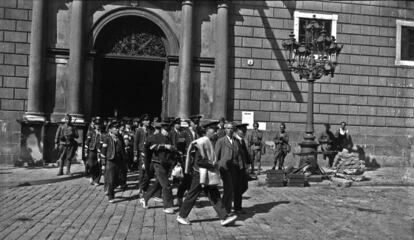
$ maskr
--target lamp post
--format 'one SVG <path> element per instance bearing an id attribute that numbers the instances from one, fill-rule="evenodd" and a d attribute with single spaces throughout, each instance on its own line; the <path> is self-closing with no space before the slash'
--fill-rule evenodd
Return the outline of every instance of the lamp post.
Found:
<path id="1" fill-rule="evenodd" d="M 336 65 L 337 65 L 337 58 L 343 46 L 337 44 L 334 36 L 328 36 L 324 24 L 319 24 L 314 15 L 314 18 L 306 23 L 304 27 L 306 32 L 304 41 L 300 42 L 297 42 L 293 33 L 290 34 L 288 40 L 283 41 L 282 45 L 288 52 L 288 62 L 289 70 L 299 74 L 300 79 L 305 78 L 308 83 L 308 100 L 306 120 L 306 127 L 303 141 L 299 144 L 301 147 L 301 165 L 305 162 L 316 162 L 318 144 L 315 142 L 314 129 L 313 107 L 314 103 L 314 82 L 323 76 L 329 74 L 333 77 Z"/>

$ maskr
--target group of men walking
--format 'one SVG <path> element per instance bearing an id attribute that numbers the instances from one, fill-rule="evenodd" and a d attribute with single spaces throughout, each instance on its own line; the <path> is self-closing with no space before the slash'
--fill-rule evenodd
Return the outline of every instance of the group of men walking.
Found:
<path id="1" fill-rule="evenodd" d="M 148 203 L 150 199 L 162 201 L 165 213 L 170 214 L 175 213 L 174 205 L 173 186 L 177 187 L 176 195 L 178 208 L 177 221 L 182 224 L 191 224 L 187 218 L 201 192 L 207 196 L 220 219 L 222 225 L 227 225 L 235 221 L 237 214 L 243 214 L 242 203 L 242 194 L 247 190 L 249 173 L 249 164 L 252 164 L 248 140 L 246 136 L 247 124 L 238 124 L 227 122 L 223 119 L 216 121 L 201 119 L 201 116 L 192 116 L 188 119 L 170 118 L 163 121 L 151 122 L 150 116 L 145 114 L 138 121 L 132 122 L 108 121 L 105 126 L 103 119 L 97 117 L 93 118 L 86 136 L 85 147 L 85 172 L 90 178 L 90 184 L 98 185 L 103 171 L 104 175 L 104 189 L 110 203 L 115 202 L 115 191 L 116 187 L 127 188 L 127 171 L 139 171 L 138 193 L 140 197 L 139 202 L 144 208 L 148 208 Z M 76 128 L 71 123 L 71 117 L 67 114 L 64 124 L 60 126 L 56 135 L 56 143 L 61 152 L 60 157 L 61 162 L 58 175 L 63 174 L 63 168 L 65 161 L 68 168 L 67 173 L 70 174 L 70 160 L 75 154 L 76 139 L 78 135 Z M 219 192 L 218 185 L 222 179 L 223 185 L 223 194 Z M 262 135 L 254 137 L 256 146 L 261 140 Z"/>
<path id="2" fill-rule="evenodd" d="M 174 206 L 173 186 L 177 186 L 176 196 L 179 209 L 177 221 L 183 224 L 191 224 L 187 218 L 200 193 L 204 192 L 222 221 L 222 225 L 226 225 L 236 220 L 236 215 L 245 213 L 242 207 L 242 194 L 247 190 L 250 174 L 255 174 L 255 163 L 258 163 L 258 175 L 261 170 L 261 156 L 265 150 L 262 132 L 258 128 L 258 123 L 253 123 L 253 130 L 247 135 L 247 124 L 237 124 L 223 120 L 217 121 L 203 119 L 199 116 L 192 116 L 188 119 L 170 118 L 160 121 L 152 121 L 149 115 L 145 114 L 139 119 L 120 121 L 114 119 L 104 120 L 99 117 L 93 118 L 87 133 L 85 143 L 85 174 L 90 177 L 90 183 L 98 186 L 103 172 L 105 192 L 110 203 L 115 201 L 115 188 L 127 189 L 127 171 L 139 171 L 138 191 L 140 204 L 147 209 L 150 198 L 163 203 L 165 213 L 172 215 L 175 211 Z M 64 124 L 59 126 L 55 139 L 56 147 L 60 153 L 60 163 L 58 175 L 63 175 L 63 167 L 66 163 L 67 169 L 66 174 L 71 174 L 70 169 L 71 160 L 75 155 L 78 144 L 75 139 L 79 137 L 77 130 L 71 123 L 71 115 L 66 115 Z M 329 125 L 318 139 L 331 164 L 331 156 L 329 152 L 335 144 L 340 148 L 345 146 L 350 139 L 345 122 L 334 136 L 329 130 Z M 289 138 L 285 124 L 281 123 L 280 128 L 273 140 L 275 156 L 273 168 L 283 169 L 285 156 L 290 152 Z M 219 192 L 218 185 L 222 180 L 223 186 L 223 194 Z"/>

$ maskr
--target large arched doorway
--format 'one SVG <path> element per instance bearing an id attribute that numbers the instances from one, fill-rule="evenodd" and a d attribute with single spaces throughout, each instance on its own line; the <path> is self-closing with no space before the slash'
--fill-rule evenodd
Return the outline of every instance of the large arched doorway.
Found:
<path id="1" fill-rule="evenodd" d="M 162 30 L 155 24 L 151 21 L 145 18 L 137 16 L 123 16 L 115 19 L 106 24 L 97 35 L 94 47 L 97 53 L 94 68 L 94 91 L 92 114 L 107 117 L 122 117 L 126 116 L 133 117 L 148 113 L 154 116 L 161 116 L 165 112 L 166 100 L 167 68 L 167 40 Z"/>

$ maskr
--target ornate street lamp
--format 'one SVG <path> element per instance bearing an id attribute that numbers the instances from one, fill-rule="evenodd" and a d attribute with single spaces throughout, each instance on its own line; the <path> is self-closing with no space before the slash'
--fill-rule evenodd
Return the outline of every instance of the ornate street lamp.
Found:
<path id="1" fill-rule="evenodd" d="M 315 141 L 313 121 L 314 122 L 313 114 L 314 96 L 314 81 L 321 78 L 322 76 L 330 74 L 333 78 L 338 56 L 343 46 L 339 46 L 333 36 L 328 36 L 324 24 L 319 24 L 314 15 L 314 18 L 306 23 L 304 27 L 306 32 L 304 41 L 300 42 L 297 42 L 293 33 L 289 35 L 289 39 L 284 41 L 282 45 L 288 52 L 288 62 L 289 70 L 299 74 L 300 79 L 305 78 L 308 83 L 308 94 L 307 117 L 304 139 L 299 145 L 301 146 L 301 166 L 303 162 L 316 161 L 317 149 L 318 144 Z"/>

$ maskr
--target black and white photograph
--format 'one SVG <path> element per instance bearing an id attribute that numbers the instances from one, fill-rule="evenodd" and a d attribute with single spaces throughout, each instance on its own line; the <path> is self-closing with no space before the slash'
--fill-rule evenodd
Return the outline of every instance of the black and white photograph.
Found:
<path id="1" fill-rule="evenodd" d="M 44 0 L 0 0 L 0 239 L 149 240 L 300 240 L 347 239 L 376 240 L 412 240 L 414 236 L 414 1 L 409 0 Z"/>

